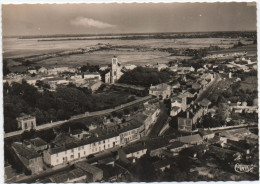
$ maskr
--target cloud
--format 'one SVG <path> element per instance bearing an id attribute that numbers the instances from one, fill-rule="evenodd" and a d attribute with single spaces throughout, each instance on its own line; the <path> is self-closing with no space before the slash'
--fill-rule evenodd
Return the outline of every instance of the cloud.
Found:
<path id="1" fill-rule="evenodd" d="M 90 18 L 82 17 L 78 17 L 74 19 L 69 22 L 73 25 L 79 26 L 90 27 L 101 28 L 99 29 L 108 28 L 114 27 L 116 26 L 108 23 L 107 23 L 96 20 Z"/>

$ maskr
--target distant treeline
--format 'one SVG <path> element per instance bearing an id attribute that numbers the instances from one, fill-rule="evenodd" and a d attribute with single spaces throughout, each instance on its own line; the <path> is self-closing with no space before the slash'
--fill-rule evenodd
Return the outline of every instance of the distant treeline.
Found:
<path id="1" fill-rule="evenodd" d="M 225 31 L 221 32 L 177 32 L 157 33 L 136 33 L 116 34 L 83 34 L 71 35 L 67 34 L 55 35 L 45 35 L 25 36 L 11 36 L 13 37 L 17 37 L 20 39 L 27 39 L 48 38 L 53 38 L 78 37 L 98 37 L 111 36 L 112 38 L 104 38 L 107 39 L 113 39 L 113 35 L 114 36 L 121 36 L 123 37 L 114 38 L 116 39 L 121 38 L 119 39 L 140 38 L 144 39 L 151 38 L 200 38 L 221 37 L 229 37 L 233 38 L 242 37 L 251 37 L 256 38 L 256 31 Z M 99 39 L 105 39 L 103 38 L 96 38 Z M 3 37 L 6 38 L 8 37 Z"/>

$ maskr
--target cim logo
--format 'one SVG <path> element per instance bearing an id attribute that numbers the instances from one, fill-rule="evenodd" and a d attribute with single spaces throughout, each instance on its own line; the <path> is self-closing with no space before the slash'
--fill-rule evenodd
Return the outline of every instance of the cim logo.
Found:
<path id="1" fill-rule="evenodd" d="M 245 165 L 237 163 L 234 168 L 236 172 L 241 173 L 246 173 L 253 172 L 253 170 L 255 166 L 251 164 L 252 165 Z"/>

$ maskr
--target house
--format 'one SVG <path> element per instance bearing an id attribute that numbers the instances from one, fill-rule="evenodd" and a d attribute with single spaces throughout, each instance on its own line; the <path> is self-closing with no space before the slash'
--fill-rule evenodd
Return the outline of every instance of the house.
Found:
<path id="1" fill-rule="evenodd" d="M 149 90 L 149 94 L 157 97 L 160 99 L 166 99 L 170 97 L 171 93 L 171 86 L 167 84 L 163 83 L 161 84 L 159 84 L 155 86 L 151 86 Z"/>
<path id="2" fill-rule="evenodd" d="M 173 155 L 178 155 L 178 153 L 182 150 L 187 147 L 187 144 L 177 141 L 173 141 L 175 142 L 171 142 L 169 146 L 168 145 L 167 150 L 172 151 L 170 152 L 176 153 Z"/>
<path id="3" fill-rule="evenodd" d="M 162 151 L 165 150 L 166 150 L 167 146 L 169 145 L 169 141 L 164 138 L 158 138 L 149 140 L 143 142 L 147 148 L 147 152 L 151 155 L 149 156 L 160 156 L 162 155 Z"/>
<path id="4" fill-rule="evenodd" d="M 17 118 L 16 119 L 18 123 L 18 128 L 22 130 L 25 130 L 36 129 L 36 117 L 30 115 L 22 114 L 21 115 L 21 116 Z"/>
<path id="5" fill-rule="evenodd" d="M 64 164 L 66 164 L 71 161 L 83 159 L 92 154 L 100 153 L 100 152 L 120 145 L 120 139 L 118 134 L 116 133 L 110 133 L 108 134 L 95 137 L 91 137 L 87 139 L 79 140 L 75 140 L 72 142 L 65 143 L 65 144 L 50 148 L 49 149 L 44 151 L 43 154 L 44 162 L 49 165 L 54 166 Z"/>
<path id="6" fill-rule="evenodd" d="M 200 84 L 196 82 L 197 83 L 193 83 L 192 85 L 192 89 L 198 90 L 201 89 L 201 85 Z"/>
<path id="7" fill-rule="evenodd" d="M 105 74 L 105 83 L 112 83 L 112 84 L 116 82 L 116 81 L 120 79 L 120 78 L 123 74 L 121 70 L 122 70 L 122 66 L 121 63 L 119 63 L 117 58 L 114 56 L 112 59 L 112 66 L 111 71 Z"/>
<path id="8" fill-rule="evenodd" d="M 48 69 L 44 67 L 41 67 L 38 71 L 38 73 L 43 74 L 47 74 L 48 73 Z"/>
<path id="9" fill-rule="evenodd" d="M 211 103 L 212 102 L 207 99 L 205 98 L 201 101 L 197 103 L 205 109 L 209 109 L 208 108 Z"/>
<path id="10" fill-rule="evenodd" d="M 87 177 L 86 172 L 81 169 L 77 168 L 69 171 L 64 171 L 62 172 L 49 177 L 47 182 L 50 183 L 85 183 L 87 181 Z M 43 183 L 44 182 L 45 184 L 46 179 L 42 181 L 39 182 Z"/>
<path id="11" fill-rule="evenodd" d="M 169 169 L 170 169 L 170 167 L 173 162 L 174 161 L 172 161 L 169 159 L 162 159 L 164 160 L 160 160 L 153 163 L 152 164 L 155 170 L 155 171 L 159 171 L 163 172 L 166 168 Z"/>
<path id="12" fill-rule="evenodd" d="M 85 172 L 87 176 L 87 181 L 90 182 L 94 182 L 101 181 L 103 177 L 103 170 L 102 170 L 99 168 L 89 164 L 85 161 L 81 162 L 79 162 L 75 164 L 75 167 L 80 169 L 84 171 L 85 171 Z"/>
<path id="13" fill-rule="evenodd" d="M 38 152 L 38 151 L 42 151 L 47 149 L 48 147 L 47 142 L 46 142 L 42 139 L 38 137 L 36 138 L 34 138 L 29 140 L 25 140 L 24 143 L 28 146 L 26 147 L 32 148 Z"/>
<path id="14" fill-rule="evenodd" d="M 43 152 L 44 162 L 48 165 L 54 166 L 64 164 L 66 164 L 71 161 L 83 159 L 90 155 L 102 152 L 109 149 L 130 143 L 136 141 L 140 139 L 140 134 L 144 129 L 144 125 L 140 123 L 135 121 L 130 121 L 132 122 L 127 122 L 119 126 L 118 125 L 118 129 L 108 131 L 104 129 L 98 130 L 100 129 L 95 129 L 93 133 L 94 136 L 84 139 L 80 140 L 67 136 L 71 138 L 65 142 L 65 140 L 61 139 L 57 142 L 56 140 L 55 145 L 57 146 L 51 147 Z M 61 143 L 62 141 L 66 143 Z"/>
<path id="15" fill-rule="evenodd" d="M 96 79 L 101 80 L 101 75 L 97 72 L 86 72 L 82 74 L 82 78 L 85 79 Z"/>
<path id="16" fill-rule="evenodd" d="M 208 151 L 208 146 L 204 144 L 199 144 L 201 145 L 197 145 L 186 148 L 181 152 L 181 154 L 189 156 L 195 158 L 199 156 L 197 155 L 201 155 L 205 153 L 206 153 L 207 149 Z"/>
<path id="17" fill-rule="evenodd" d="M 95 166 L 101 169 L 102 169 L 103 173 L 103 177 L 101 181 L 102 182 L 118 182 L 118 180 L 122 179 L 127 172 L 123 169 L 119 167 L 115 166 L 100 164 L 99 164 Z"/>
<path id="18" fill-rule="evenodd" d="M 87 132 L 83 130 L 77 129 L 76 130 L 72 130 L 70 133 L 70 137 L 71 136 L 78 139 L 83 139 L 85 134 L 87 134 Z"/>
<path id="19" fill-rule="evenodd" d="M 28 71 L 28 73 L 33 74 L 37 74 L 37 70 L 34 68 L 30 68 L 26 71 Z"/>
<path id="20" fill-rule="evenodd" d="M 172 116 L 176 116 L 181 112 L 181 108 L 177 106 L 173 106 L 171 109 L 170 114 L 170 116 L 174 117 Z"/>
<path id="21" fill-rule="evenodd" d="M 193 134 L 195 135 L 185 136 L 179 137 L 177 140 L 180 142 L 188 144 L 193 144 L 198 145 L 203 143 L 203 141 L 202 137 L 198 134 Z"/>
<path id="22" fill-rule="evenodd" d="M 144 124 L 135 120 L 132 120 L 130 124 L 125 126 L 126 127 L 122 127 L 119 133 L 120 140 L 120 144 L 123 145 L 125 145 L 131 142 L 132 142 L 136 141 L 140 139 L 140 135 L 143 130 L 144 132 Z"/>
<path id="23" fill-rule="evenodd" d="M 183 131 L 192 131 L 192 125 L 196 123 L 200 117 L 201 118 L 204 114 L 204 110 L 199 106 L 195 105 L 190 108 L 185 111 L 187 112 L 183 112 L 179 114 L 178 119 L 178 130 Z"/>
<path id="24" fill-rule="evenodd" d="M 107 65 L 101 65 L 99 69 L 100 71 L 104 71 L 110 67 Z"/>
<path id="25" fill-rule="evenodd" d="M 139 158 L 144 155 L 145 155 L 147 151 L 147 147 L 146 149 L 145 144 L 141 143 L 137 143 L 135 144 L 129 145 L 123 148 L 122 148 L 126 155 L 126 158 L 134 157 L 135 158 Z"/>
<path id="26" fill-rule="evenodd" d="M 20 142 L 14 142 L 11 147 L 15 154 L 18 159 L 22 162 L 23 166 L 29 170 L 33 174 L 41 172 L 43 169 L 43 162 L 41 154 L 37 153 L 33 148 L 29 148 L 22 143 Z"/>
<path id="27" fill-rule="evenodd" d="M 180 82 L 179 84 L 178 80 L 176 80 L 170 83 L 170 84 L 173 90 L 174 89 L 179 89 L 180 87 Z"/>
<path id="28" fill-rule="evenodd" d="M 139 122 L 144 124 L 145 130 L 146 131 L 145 133 L 153 126 L 157 119 L 159 115 L 160 111 L 159 105 L 157 104 L 151 104 L 148 103 L 144 104 L 144 106 L 145 110 L 141 113 L 139 113 L 133 117 L 133 119 Z"/>
<path id="29" fill-rule="evenodd" d="M 215 135 L 215 133 L 209 129 L 205 130 L 201 129 L 199 129 L 198 133 L 199 131 L 199 133 L 203 139 L 204 140 L 206 140 L 213 139 Z"/>
<path id="30" fill-rule="evenodd" d="M 136 68 L 138 66 L 131 64 L 126 64 L 128 65 L 124 65 L 124 68 L 127 70 L 132 70 Z"/>

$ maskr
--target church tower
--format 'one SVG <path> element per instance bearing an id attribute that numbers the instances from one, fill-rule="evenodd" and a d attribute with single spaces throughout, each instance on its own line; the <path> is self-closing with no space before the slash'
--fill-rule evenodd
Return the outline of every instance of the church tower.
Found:
<path id="1" fill-rule="evenodd" d="M 117 79 L 118 73 L 118 60 L 115 55 L 112 59 L 112 63 L 111 78 L 111 83 L 115 83 Z"/>

